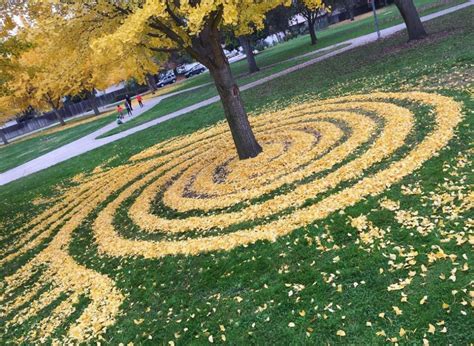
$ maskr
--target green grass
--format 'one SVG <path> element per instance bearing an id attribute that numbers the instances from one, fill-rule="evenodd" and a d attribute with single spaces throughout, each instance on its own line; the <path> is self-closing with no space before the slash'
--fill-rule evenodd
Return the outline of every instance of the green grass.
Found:
<path id="1" fill-rule="evenodd" d="M 467 238 L 469 210 L 456 217 L 449 211 L 443 213 L 432 201 L 431 192 L 439 193 L 438 188 L 448 180 L 460 184 L 465 194 L 473 182 L 472 167 L 473 103 L 471 95 L 474 31 L 472 20 L 474 10 L 470 8 L 435 20 L 426 25 L 433 36 L 428 40 L 406 46 L 404 34 L 359 48 L 242 93 L 247 109 L 255 114 L 306 100 L 375 91 L 420 90 L 435 92 L 452 97 L 462 104 L 465 116 L 449 145 L 415 172 L 387 190 L 380 196 L 369 197 L 353 206 L 271 243 L 261 242 L 227 252 L 214 252 L 197 256 L 170 256 L 157 260 L 137 258 L 118 259 L 99 254 L 91 228 L 97 212 L 92 213 L 75 231 L 68 250 L 77 262 L 112 278 L 121 292 L 127 295 L 116 323 L 103 335 L 104 343 L 165 344 L 172 340 L 177 344 L 205 344 L 211 334 L 217 344 L 224 333 L 228 342 L 235 344 L 380 344 L 388 342 L 385 337 L 377 336 L 376 332 L 383 330 L 389 338 L 397 337 L 399 343 L 422 344 L 425 337 L 432 344 L 467 344 L 474 340 L 469 294 L 473 263 L 469 242 L 441 241 L 443 229 Z M 80 172 L 89 173 L 99 165 L 117 166 L 126 163 L 131 156 L 159 142 L 206 127 L 224 119 L 222 107 L 217 103 L 135 134 L 0 188 L 1 247 L 14 244 L 17 238 L 8 235 L 41 211 L 48 208 L 49 204 L 35 206 L 30 201 L 40 196 L 61 196 L 58 187 L 73 185 L 69 180 Z M 383 196 L 399 201 L 403 209 L 416 211 L 422 216 L 442 215 L 445 226 L 439 225 L 426 237 L 397 223 L 392 212 L 381 209 L 378 203 Z M 432 129 L 432 113 L 419 104 L 406 104 L 416 116 L 416 129 L 391 159 L 368 171 L 372 173 L 404 155 Z M 382 245 L 362 250 L 356 242 L 359 233 L 348 224 L 349 218 L 367 214 L 370 221 L 387 232 Z M 131 228 L 125 212 L 130 201 L 126 201 L 114 221 L 123 235 L 131 238 L 144 236 L 145 232 Z M 400 248 L 417 250 L 416 263 L 409 268 L 391 269 L 389 254 L 397 254 L 396 263 L 403 263 L 405 259 L 399 255 Z M 401 291 L 387 292 L 387 286 L 407 276 L 410 270 L 417 271 L 412 282 L 403 292 L 408 295 L 408 303 L 401 302 Z M 4 329 L 1 340 L 12 341 L 34 326 L 33 318 L 19 328 Z M 428 264 L 427 256 L 438 245 L 448 254 L 457 256 L 455 260 L 441 260 Z M 12 273 L 32 256 L 34 252 L 1 267 L 1 277 Z M 422 195 L 404 195 L 402 185 L 420 185 Z M 306 240 L 317 236 L 330 251 L 322 251 Z M 460 154 L 467 156 L 469 163 L 454 172 Z M 323 279 L 334 274 L 335 285 L 344 285 L 341 293 Z M 55 331 L 55 337 L 60 337 L 67 331 L 72 319 Z M 76 304 L 79 311 L 88 305 L 85 298 Z M 399 331 L 403 326 L 409 338 L 400 340 Z M 434 335 L 427 332 L 429 323 L 437 326 Z M 338 329 L 346 330 L 346 338 L 335 336 Z M 393 305 L 403 310 L 403 315 L 394 315 Z M 455 282 L 448 279 L 455 267 L 457 271 Z M 295 293 L 294 284 L 305 285 L 303 290 Z M 51 311 L 51 306 L 39 313 L 43 317 Z M 460 270 L 464 262 L 469 264 L 469 271 Z M 419 302 L 425 295 L 429 298 L 423 306 Z M 428 272 L 422 273 L 421 264 L 428 266 Z M 450 305 L 449 310 L 441 308 L 443 302 Z M 255 311 L 264 304 L 268 307 L 260 312 Z M 442 331 L 441 320 L 447 328 L 447 334 Z M 305 335 L 308 328 L 313 328 L 309 336 Z M 237 303 L 236 295 L 244 299 Z M 332 193 L 344 187 L 339 185 Z"/>
<path id="2" fill-rule="evenodd" d="M 0 173 L 20 165 L 44 154 L 76 140 L 95 131 L 109 123 L 115 118 L 114 114 L 100 119 L 71 127 L 67 129 L 43 135 L 39 134 L 33 137 L 9 144 L 9 145 L 0 147 Z"/>
<path id="3" fill-rule="evenodd" d="M 281 62 L 315 50 L 319 49 L 370 33 L 375 31 L 373 17 L 370 16 L 366 18 L 347 23 L 329 27 L 317 32 L 318 42 L 316 45 L 309 45 L 310 41 L 309 34 L 299 36 L 286 42 L 271 47 L 256 55 L 256 59 L 258 66 L 263 67 Z M 451 0 L 447 1 L 431 0 L 416 0 L 415 3 L 419 11 L 420 15 L 425 15 L 465 2 L 465 0 Z M 394 4 L 378 10 L 380 30 L 403 22 L 399 12 Z M 195 86 L 211 82 L 210 74 L 203 74 L 181 83 L 177 90 Z M 245 59 L 231 64 L 232 70 L 235 76 L 243 75 L 247 73 L 247 64 Z"/>

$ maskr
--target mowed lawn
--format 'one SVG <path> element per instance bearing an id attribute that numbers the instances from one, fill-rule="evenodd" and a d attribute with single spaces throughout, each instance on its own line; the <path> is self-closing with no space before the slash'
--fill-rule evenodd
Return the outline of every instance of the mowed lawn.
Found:
<path id="1" fill-rule="evenodd" d="M 97 340 L 105 343 L 164 344 L 245 343 L 256 344 L 345 343 L 355 344 L 394 343 L 469 344 L 474 338 L 472 327 L 472 204 L 469 190 L 473 182 L 472 168 L 473 106 L 472 98 L 474 50 L 474 10 L 469 8 L 426 23 L 431 36 L 423 41 L 406 44 L 406 32 L 351 51 L 242 93 L 248 111 L 254 116 L 310 101 L 359 94 L 421 91 L 446 96 L 459 103 L 463 117 L 448 145 L 413 172 L 379 194 L 367 197 L 351 206 L 269 242 L 263 241 L 225 251 L 210 251 L 188 256 L 170 255 L 157 259 L 134 256 L 118 258 L 100 252 L 97 245 L 100 229 L 94 229 L 97 216 L 128 184 L 97 206 L 71 231 L 71 239 L 63 248 L 75 262 L 112 280 L 124 297 L 119 313 Z M 20 255 L 2 264 L 1 278 L 16 274 L 23 265 L 49 247 L 68 219 L 28 250 L 21 244 L 29 230 L 20 228 L 42 212 L 63 213 L 54 209 L 64 192 L 81 184 L 81 177 L 94 177 L 127 163 L 131 157 L 158 143 L 208 127 L 224 119 L 222 107 L 217 103 L 130 136 L 0 188 L 1 262 L 17 248 Z M 18 325 L 10 322 L 25 313 L 50 286 L 42 282 L 42 290 L 18 306 L 8 305 L 0 320 L 3 340 L 31 343 L 30 332 L 72 293 L 66 290 L 55 300 Z M 433 131 L 436 112 L 423 103 L 400 101 L 396 105 L 409 109 L 414 115 L 413 128 L 402 147 L 380 163 L 365 170 L 363 176 L 370 176 L 405 157 Z M 121 204 L 113 218 L 114 226 L 123 237 L 153 242 L 162 239 L 162 234 L 151 234 L 134 225 L 128 213 L 136 196 L 132 195 Z M 91 302 L 85 292 L 74 304 L 75 311 L 59 324 L 45 341 L 60 340 Z M 186 214 L 167 209 L 158 195 L 153 201 L 153 212 L 171 219 L 205 215 L 199 210 Z M 8 292 L 5 305 L 36 288 L 34 276 L 10 293 L 8 285 L 1 286 L 0 293 Z M 276 219 L 277 215 L 264 220 L 248 220 L 242 225 L 209 231 L 220 235 L 259 226 Z M 312 205 L 346 189 L 351 180 L 305 201 L 305 205 Z M 347 160 L 356 159 L 360 153 L 358 148 Z M 307 179 L 326 177 L 331 171 Z M 297 207 L 283 211 L 291 216 Z M 250 202 L 258 204 L 271 195 Z M 287 190 L 279 189 L 274 194 L 284 194 Z M 34 234 L 25 244 L 36 239 Z"/>
<path id="2" fill-rule="evenodd" d="M 0 147 L 0 172 L 3 172 L 35 158 L 85 136 L 95 131 L 111 122 L 115 119 L 116 114 L 102 116 L 99 119 L 77 124 L 66 123 L 67 129 L 56 131 L 58 129 L 49 130 L 45 130 L 46 134 L 36 134 L 24 139 L 21 139 L 6 146 Z"/>
<path id="3" fill-rule="evenodd" d="M 374 31 L 373 18 L 365 15 L 353 22 L 346 21 L 330 27 L 317 33 L 319 40 L 317 45 L 313 46 L 309 44 L 309 35 L 304 35 L 269 48 L 257 55 L 256 60 L 262 71 L 251 75 L 247 75 L 247 65 L 245 59 L 232 64 L 232 70 L 239 84 L 243 85 L 329 52 L 332 50 L 302 58 L 298 58 L 300 55 L 336 44 Z M 34 135 L 33 139 L 28 138 L 17 143 L 13 143 L 6 147 L 0 147 L 0 173 L 26 162 L 94 131 L 115 119 L 114 115 L 88 124 L 79 124 L 77 129 L 58 130 L 53 133 Z M 139 117 L 103 135 L 108 136 L 128 129 L 135 126 L 206 99 L 218 94 L 214 86 L 211 85 L 168 98 Z M 428 14 L 464 2 L 463 0 L 450 0 L 446 1 L 432 0 L 418 0 L 414 2 L 422 15 Z M 393 5 L 379 9 L 380 28 L 392 26 L 401 22 L 401 18 L 396 6 Z M 168 91 L 173 92 L 200 85 L 204 85 L 211 82 L 209 74 L 205 73 L 174 86 Z"/>

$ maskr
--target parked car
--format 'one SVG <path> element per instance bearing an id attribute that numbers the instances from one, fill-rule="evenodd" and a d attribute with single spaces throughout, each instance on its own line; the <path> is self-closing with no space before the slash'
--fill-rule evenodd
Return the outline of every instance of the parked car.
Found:
<path id="1" fill-rule="evenodd" d="M 229 51 L 225 49 L 224 48 L 224 53 L 227 58 L 230 59 L 241 54 L 239 51 L 240 50 L 235 49 L 231 51 Z"/>
<path id="2" fill-rule="evenodd" d="M 199 63 L 196 63 L 195 66 L 194 66 L 185 73 L 185 77 L 188 78 L 192 76 L 200 74 L 206 71 L 206 67 L 203 65 Z"/>
<path id="3" fill-rule="evenodd" d="M 166 85 L 171 84 L 176 82 L 176 77 L 173 71 L 171 70 L 169 70 L 160 75 L 159 80 L 157 84 L 157 87 L 160 88 Z"/>
<path id="4" fill-rule="evenodd" d="M 188 71 L 190 67 L 194 66 L 194 64 L 183 64 L 176 67 L 176 73 L 179 75 L 181 75 L 187 72 Z"/>

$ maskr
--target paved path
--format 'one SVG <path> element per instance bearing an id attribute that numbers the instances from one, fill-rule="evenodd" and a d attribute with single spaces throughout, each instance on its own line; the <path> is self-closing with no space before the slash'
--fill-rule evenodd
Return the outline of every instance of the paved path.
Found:
<path id="1" fill-rule="evenodd" d="M 219 97 L 215 96 L 179 110 L 124 131 L 104 138 L 96 138 L 118 126 L 115 122 L 104 127 L 88 135 L 5 172 L 0 175 L 0 185 L 4 185 L 8 183 L 55 165 L 59 163 L 130 135 L 148 128 L 219 101 Z M 326 51 L 331 51 L 326 54 L 307 61 L 245 85 L 239 88 L 243 91 L 252 88 L 334 56 L 357 47 L 376 41 L 377 37 L 377 33 L 373 33 L 362 36 L 321 49 L 310 52 L 298 57 L 306 57 Z M 474 5 L 474 0 L 471 0 L 465 3 L 422 17 L 422 21 L 426 21 L 454 12 L 472 5 Z M 169 97 L 174 96 L 180 93 L 201 87 L 200 86 L 195 87 L 161 96 L 148 101 L 144 108 L 135 111 L 134 118 L 153 107 L 163 99 Z M 383 38 L 405 29 L 405 24 L 400 24 L 380 31 Z M 333 49 L 343 44 L 342 48 L 334 50 Z"/>

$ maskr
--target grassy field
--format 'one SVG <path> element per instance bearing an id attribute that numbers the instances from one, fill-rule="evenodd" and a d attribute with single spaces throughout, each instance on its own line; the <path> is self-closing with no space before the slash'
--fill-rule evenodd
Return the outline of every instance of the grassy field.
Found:
<path id="1" fill-rule="evenodd" d="M 151 128 L 0 188 L 1 256 L 2 341 L 23 343 L 78 340 L 120 344 L 179 344 L 230 343 L 273 344 L 334 343 L 363 344 L 396 343 L 469 344 L 474 338 L 472 330 L 472 195 L 473 75 L 474 10 L 470 8 L 430 22 L 427 28 L 433 33 L 428 40 L 407 45 L 403 34 L 357 49 L 242 93 L 256 127 L 265 126 L 273 135 L 265 141 L 266 154 L 235 176 L 214 161 L 214 155 L 234 155 L 228 140 L 206 143 L 205 136 L 225 127 L 222 109 L 218 103 Z M 331 152 L 368 132 L 366 139 L 325 171 L 310 173 L 311 159 L 294 171 L 311 174 L 255 196 L 225 203 L 226 194 L 220 196 L 228 178 L 254 185 L 259 178 L 247 173 L 264 169 L 259 159 L 272 167 L 281 147 L 272 145 L 272 137 L 290 152 L 300 136 L 309 136 L 318 107 L 323 107 L 321 120 L 342 137 L 320 157 L 329 160 Z M 317 181 L 329 183 L 333 175 L 359 159 L 358 174 L 307 198 L 284 198 Z M 384 190 L 360 199 L 349 193 L 344 206 L 324 216 L 324 208 L 311 208 L 330 201 L 359 184 L 368 192 L 380 185 Z M 145 222 L 150 214 L 184 226 L 176 233 L 151 231 L 155 224 Z M 248 230 L 268 230 L 287 234 L 268 241 L 247 242 Z M 249 205 L 255 208 L 282 197 L 276 211 L 266 210 L 268 217 L 256 217 L 246 211 Z M 236 214 L 245 219 L 222 218 L 223 226 L 199 230 L 202 219 Z M 253 188 L 266 189 L 294 163 L 290 160 L 267 173 L 274 178 Z M 211 180 L 200 181 L 199 162 L 220 172 Z M 366 103 L 357 103 L 356 98 L 342 99 L 332 109 L 324 99 L 362 94 Z M 153 191 L 148 205 L 137 202 L 162 178 L 164 188 Z M 389 185 L 378 184 L 377 176 L 397 166 Z M 453 134 L 441 131 L 449 120 L 463 115 Z M 375 163 L 377 143 L 388 146 L 389 154 Z M 197 181 L 186 175 L 185 165 L 195 159 Z M 241 231 L 240 246 L 211 237 L 231 237 Z M 399 96 L 414 90 L 432 94 L 421 99 Z M 384 132 L 404 117 L 413 119 L 399 124 L 384 142 Z M 301 112 L 305 121 L 285 125 L 285 120 Z M 294 161 L 305 159 L 313 149 L 295 151 Z M 350 121 L 349 109 L 373 128 Z M 209 187 L 202 196 L 192 191 L 199 182 Z M 405 169 L 425 154 L 428 160 L 403 173 Z M 165 193 L 184 182 L 183 195 Z M 315 143 L 317 149 L 332 132 L 328 130 Z M 299 215 L 309 218 L 302 227 L 293 219 Z M 408 131 L 398 147 L 392 148 L 402 131 Z M 210 126 L 207 132 L 175 140 Z M 196 247 L 180 247 L 186 241 L 196 241 Z M 198 203 L 198 209 L 184 210 L 188 203 Z M 118 237 L 107 232 L 112 226 Z"/>
<path id="2" fill-rule="evenodd" d="M 0 147 L 0 173 L 29 161 L 41 155 L 51 151 L 64 145 L 87 135 L 111 122 L 116 116 L 115 114 L 103 116 L 99 119 L 79 124 L 71 124 L 67 123 L 67 129 L 62 130 L 54 129 L 55 131 L 45 130 L 46 134 L 36 134 L 29 138 L 26 138 L 5 146 Z"/>
<path id="3" fill-rule="evenodd" d="M 372 17 L 365 17 L 353 22 L 344 22 L 330 27 L 318 33 L 319 41 L 316 46 L 309 45 L 309 35 L 304 35 L 266 50 L 257 56 L 257 62 L 263 71 L 250 76 L 246 74 L 247 66 L 245 60 L 232 64 L 233 73 L 238 77 L 238 83 L 242 85 L 298 64 L 317 56 L 286 61 L 303 54 L 335 44 L 374 31 Z M 70 129 L 58 131 L 44 135 L 34 135 L 34 138 L 11 144 L 7 147 L 0 147 L 0 155 L 2 159 L 0 163 L 0 172 L 7 170 L 35 158 L 60 146 L 90 133 L 104 125 L 105 121 L 101 119 L 93 124 L 81 125 L 75 130 Z M 103 136 L 111 135 L 200 101 L 217 94 L 214 87 L 210 87 L 193 91 L 167 99 L 152 110 L 118 128 L 111 131 Z M 436 0 L 419 0 L 415 2 L 422 15 L 427 14 L 463 2 L 459 0 L 440 1 Z M 379 10 L 381 29 L 402 22 L 399 13 L 393 5 Z M 170 88 L 169 92 L 181 90 L 211 82 L 208 73 L 193 78 Z M 111 122 L 115 117 L 108 117 Z M 164 88 L 162 92 L 168 92 Z"/>

